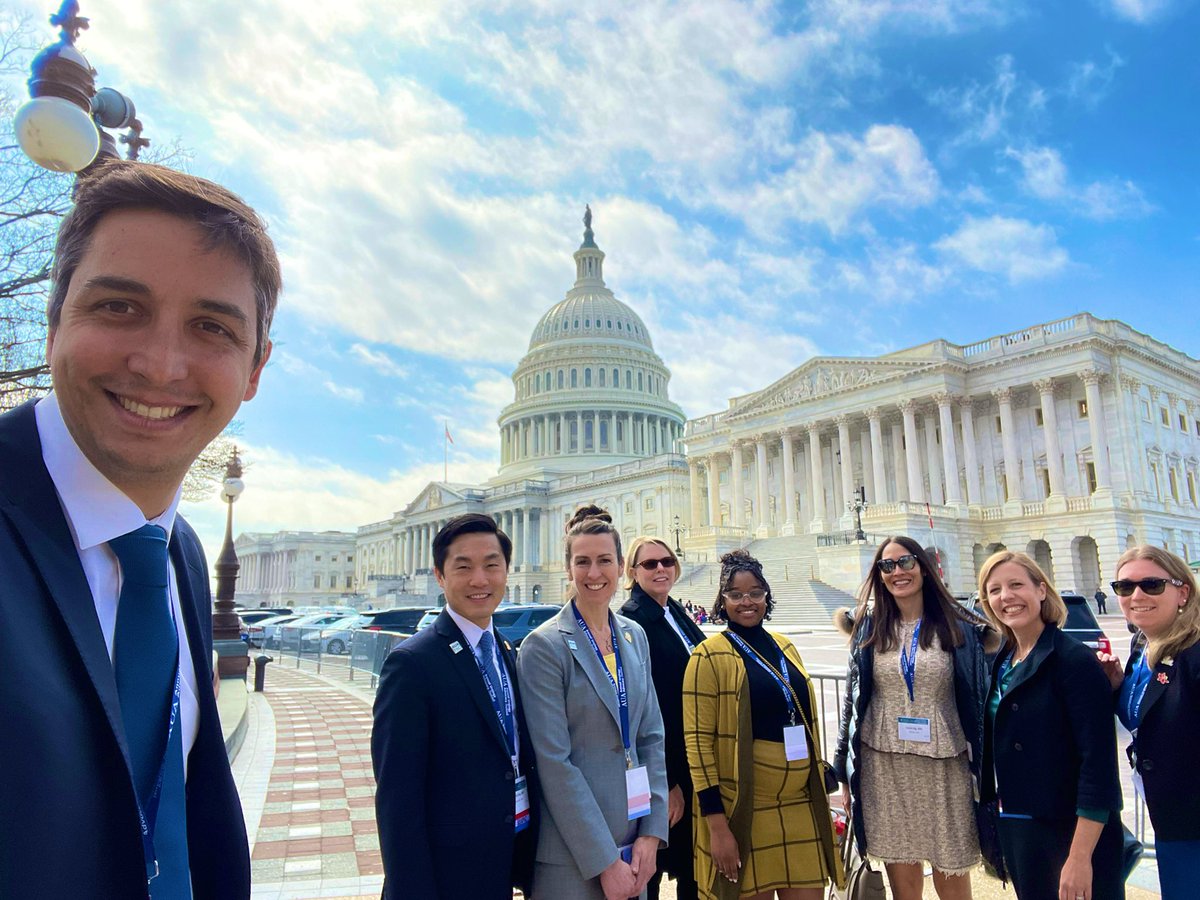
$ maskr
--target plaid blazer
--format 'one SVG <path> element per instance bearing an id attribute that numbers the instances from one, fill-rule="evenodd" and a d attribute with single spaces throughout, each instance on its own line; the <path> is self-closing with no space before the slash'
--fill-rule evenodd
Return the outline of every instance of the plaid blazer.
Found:
<path id="1" fill-rule="evenodd" d="M 718 785 L 730 827 L 740 847 L 749 847 L 753 799 L 753 741 L 749 689 L 743 658 L 723 633 L 707 638 L 693 653 L 685 674 L 683 695 L 684 736 L 695 793 Z M 718 877 L 712 862 L 707 824 L 699 809 L 699 800 L 694 798 L 697 882 L 704 897 L 737 898 L 738 886 Z M 820 765 L 812 765 L 809 781 L 811 801 L 826 813 L 817 815 L 828 870 L 841 884 L 842 864 L 834 842 Z M 818 710 L 813 684 L 793 643 L 781 634 L 768 632 L 808 683 L 809 709 Z M 813 748 L 821 748 L 820 724 L 815 715 L 811 723 Z"/>

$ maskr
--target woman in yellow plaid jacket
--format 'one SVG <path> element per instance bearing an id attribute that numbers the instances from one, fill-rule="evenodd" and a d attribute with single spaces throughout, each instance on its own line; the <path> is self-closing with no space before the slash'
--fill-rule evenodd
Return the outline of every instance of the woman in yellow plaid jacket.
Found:
<path id="1" fill-rule="evenodd" d="M 775 603 L 759 562 L 742 549 L 723 555 L 720 587 L 712 613 L 714 621 L 728 621 L 729 629 L 704 641 L 693 653 L 685 675 L 683 703 L 685 739 L 695 793 L 694 816 L 696 880 L 702 899 L 819 900 L 829 879 L 843 883 L 842 863 L 835 844 L 827 792 L 837 781 L 825 776 L 829 768 L 822 760 L 814 690 L 796 649 L 788 639 L 761 627 Z"/>

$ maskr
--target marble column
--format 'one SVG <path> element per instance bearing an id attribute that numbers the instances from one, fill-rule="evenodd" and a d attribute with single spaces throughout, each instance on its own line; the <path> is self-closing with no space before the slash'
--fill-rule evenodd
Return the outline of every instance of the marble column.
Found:
<path id="1" fill-rule="evenodd" d="M 908 500 L 922 504 L 925 500 L 919 457 L 920 449 L 915 418 L 916 402 L 911 399 L 906 399 L 899 404 L 903 417 L 904 451 L 908 484 Z"/>
<path id="2" fill-rule="evenodd" d="M 781 445 L 781 453 L 783 464 L 783 495 L 784 515 L 782 527 L 782 535 L 794 535 L 796 531 L 795 513 L 796 499 L 794 460 L 794 452 L 791 432 L 787 429 L 783 429 L 780 433 Z"/>
<path id="3" fill-rule="evenodd" d="M 701 485 L 698 459 L 688 458 L 690 503 L 690 524 L 693 528 L 702 525 L 702 508 Z"/>
<path id="4" fill-rule="evenodd" d="M 1111 490 L 1111 483 L 1106 435 L 1105 416 L 1100 387 L 1105 374 L 1096 370 L 1085 370 L 1079 373 L 1084 383 L 1088 408 L 1089 427 L 1092 445 L 1092 453 L 1098 492 Z M 1169 486 L 1165 487 L 1169 494 Z"/>
<path id="5" fill-rule="evenodd" d="M 861 484 L 865 489 L 867 497 L 872 498 L 876 497 L 876 492 L 869 427 L 860 429 L 858 444 L 862 467 L 862 479 Z"/>
<path id="6" fill-rule="evenodd" d="M 852 450 L 849 427 L 849 415 L 837 415 L 835 420 L 837 425 L 841 475 L 841 493 L 842 505 L 838 510 L 840 520 L 843 528 L 849 528 L 854 518 L 845 506 L 855 493 Z"/>
<path id="7" fill-rule="evenodd" d="M 958 459 L 953 421 L 953 397 L 947 393 L 938 393 L 934 398 L 938 406 L 942 444 L 942 463 L 945 474 L 946 503 L 957 506 L 962 504 L 962 495 L 959 477 Z"/>
<path id="8" fill-rule="evenodd" d="M 824 480 L 823 463 L 821 453 L 821 433 L 820 424 L 812 423 L 807 426 L 809 442 L 810 478 L 810 490 L 812 498 L 813 517 L 809 525 L 809 532 L 814 533 L 823 533 L 826 529 L 826 513 L 824 491 Z"/>
<path id="9" fill-rule="evenodd" d="M 964 466 L 966 475 L 967 501 L 969 505 L 976 505 L 982 503 L 982 494 L 980 482 L 973 422 L 973 399 L 968 396 L 958 397 L 963 443 Z"/>
<path id="10" fill-rule="evenodd" d="M 926 457 L 926 469 L 928 473 L 929 483 L 928 498 L 931 503 L 939 506 L 944 504 L 944 497 L 942 485 L 942 465 L 937 443 L 937 425 L 932 411 L 925 410 L 922 417 Z"/>
<path id="11" fill-rule="evenodd" d="M 522 511 L 523 524 L 522 541 L 522 570 L 528 572 L 533 563 L 533 556 L 532 551 L 534 538 L 534 534 L 532 524 L 532 509 L 528 508 Z"/>
<path id="12" fill-rule="evenodd" d="M 1131 489 L 1141 493 L 1147 492 L 1146 466 L 1147 459 L 1139 407 L 1139 400 L 1141 383 L 1133 376 L 1123 376 L 1120 381 L 1126 418 L 1128 424 L 1126 441 L 1128 454 L 1132 456 L 1129 467 L 1131 480 Z"/>
<path id="13" fill-rule="evenodd" d="M 763 539 L 769 535 L 770 523 L 767 472 L 767 446 L 765 436 L 760 435 L 756 439 L 755 451 L 756 471 L 756 536 Z"/>
<path id="14" fill-rule="evenodd" d="M 889 496 L 886 472 L 880 412 L 879 408 L 871 408 L 867 410 L 870 433 L 872 467 L 874 483 L 874 492 L 868 497 L 871 503 L 880 504 L 889 502 Z"/>
<path id="15" fill-rule="evenodd" d="M 744 508 L 742 470 L 741 441 L 730 441 L 732 495 L 731 500 L 731 525 L 740 528 L 746 527 Z"/>
<path id="16" fill-rule="evenodd" d="M 892 499 L 896 501 L 908 500 L 908 484 L 906 460 L 902 424 L 898 422 L 892 422 L 890 428 L 893 469 L 895 476 L 895 489 Z"/>
<path id="17" fill-rule="evenodd" d="M 1018 503 L 1022 501 L 1021 482 L 1019 468 L 1015 424 L 1012 412 L 1012 389 L 1004 388 L 992 392 L 999 406 L 1005 474 L 1005 482 L 1007 490 L 1007 503 Z"/>
<path id="18" fill-rule="evenodd" d="M 1065 483 L 1061 449 L 1059 441 L 1059 430 L 1055 400 L 1055 386 L 1052 378 L 1034 380 L 1033 385 L 1040 395 L 1043 425 L 1043 431 L 1049 487 L 1049 495 L 1047 499 L 1047 509 L 1058 506 L 1055 511 L 1065 511 Z"/>
<path id="19" fill-rule="evenodd" d="M 708 490 L 709 524 L 715 527 L 721 525 L 720 502 L 719 467 L 719 456 L 716 452 L 706 456 L 705 462 L 707 470 Z"/>

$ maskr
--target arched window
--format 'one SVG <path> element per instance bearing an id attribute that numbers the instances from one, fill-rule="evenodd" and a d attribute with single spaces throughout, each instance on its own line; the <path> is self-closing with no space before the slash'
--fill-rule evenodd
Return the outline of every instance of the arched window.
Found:
<path id="1" fill-rule="evenodd" d="M 637 378 L 639 392 L 644 390 L 643 377 L 643 373 L 639 370 Z"/>
<path id="2" fill-rule="evenodd" d="M 593 420 L 589 419 L 584 422 L 584 450 L 593 450 L 594 426 Z"/>
<path id="3" fill-rule="evenodd" d="M 584 387 L 592 387 L 592 371 L 589 367 L 584 369 Z"/>
<path id="4" fill-rule="evenodd" d="M 619 319 L 617 322 L 617 328 L 618 330 L 622 330 L 622 323 Z"/>
<path id="5" fill-rule="evenodd" d="M 557 373 L 557 385 L 558 389 L 563 389 L 564 385 L 564 370 L 559 369 Z"/>
<path id="6" fill-rule="evenodd" d="M 535 392 L 540 393 L 541 391 L 541 374 L 537 373 L 535 376 Z"/>
<path id="7" fill-rule="evenodd" d="M 611 330 L 613 327 L 613 322 L 610 318 L 610 320 L 607 320 L 607 328 Z"/>
<path id="8" fill-rule="evenodd" d="M 600 423 L 600 445 L 602 449 L 608 447 L 609 443 L 608 423 L 603 420 Z"/>
<path id="9" fill-rule="evenodd" d="M 584 327 L 586 328 L 590 328 L 590 317 L 589 319 L 585 319 Z"/>
<path id="10" fill-rule="evenodd" d="M 571 369 L 570 378 L 571 385 L 570 383 L 571 388 L 578 388 L 578 373 L 577 369 Z"/>
<path id="11" fill-rule="evenodd" d="M 580 320 L 575 318 L 574 323 L 574 327 L 575 329 L 579 329 L 580 325 Z"/>
<path id="12" fill-rule="evenodd" d="M 602 368 L 598 370 L 599 382 L 600 387 L 606 387 L 606 370 Z"/>
<path id="13" fill-rule="evenodd" d="M 550 370 L 546 370 L 544 377 L 544 384 L 547 391 L 551 390 L 552 383 Z"/>
<path id="14" fill-rule="evenodd" d="M 625 375 L 626 389 L 632 389 L 632 374 L 630 369 L 626 369 Z"/>
<path id="15" fill-rule="evenodd" d="M 620 384 L 619 371 L 616 367 L 612 371 L 612 384 L 614 388 L 619 388 Z"/>

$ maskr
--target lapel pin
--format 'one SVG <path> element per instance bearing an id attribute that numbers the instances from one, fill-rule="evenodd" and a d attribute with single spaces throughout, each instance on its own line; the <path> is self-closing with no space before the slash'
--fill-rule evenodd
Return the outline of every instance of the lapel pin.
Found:
<path id="1" fill-rule="evenodd" d="M 1157 674 L 1156 679 L 1160 684 L 1165 685 L 1169 684 L 1169 680 L 1168 676 L 1165 672 L 1161 672 Z"/>
<path id="2" fill-rule="evenodd" d="M 460 653 L 463 649 L 461 644 L 457 641 L 453 641 L 450 645 L 450 647 L 453 653 L 456 654 Z"/>
<path id="3" fill-rule="evenodd" d="M 574 651 L 578 649 L 575 641 L 571 639 L 567 639 L 567 643 L 570 649 Z"/>
<path id="4" fill-rule="evenodd" d="M 1174 662 L 1173 657 L 1166 657 L 1161 660 L 1161 664 L 1165 666 L 1173 666 Z"/>
<path id="5" fill-rule="evenodd" d="M 504 643 L 506 649 L 510 651 L 512 650 L 512 646 L 510 642 L 507 640 L 505 640 Z"/>
<path id="6" fill-rule="evenodd" d="M 631 633 L 627 631 L 624 631 L 623 634 L 626 641 L 632 643 Z"/>

